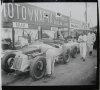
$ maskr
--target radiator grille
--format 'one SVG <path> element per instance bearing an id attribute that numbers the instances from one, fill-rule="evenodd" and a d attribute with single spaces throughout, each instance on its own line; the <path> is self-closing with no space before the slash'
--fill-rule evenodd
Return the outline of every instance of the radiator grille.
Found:
<path id="1" fill-rule="evenodd" d="M 18 58 L 15 58 L 13 65 L 13 68 L 16 70 L 20 70 L 21 69 L 22 59 L 20 57 L 16 57 Z"/>

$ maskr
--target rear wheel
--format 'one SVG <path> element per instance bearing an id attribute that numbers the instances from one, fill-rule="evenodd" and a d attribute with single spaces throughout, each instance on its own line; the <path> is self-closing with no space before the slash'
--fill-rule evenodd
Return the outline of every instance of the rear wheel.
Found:
<path id="1" fill-rule="evenodd" d="M 81 53 L 80 52 L 80 48 L 77 48 L 77 54 Z"/>
<path id="2" fill-rule="evenodd" d="M 70 58 L 70 50 L 67 50 L 67 52 L 64 52 L 63 55 L 63 60 L 64 64 L 68 63 L 70 61 L 69 56 Z"/>
<path id="3" fill-rule="evenodd" d="M 72 58 L 75 58 L 77 54 L 77 47 L 75 47 L 72 49 L 70 54 Z"/>
<path id="4" fill-rule="evenodd" d="M 35 59 L 31 61 L 30 68 L 30 74 L 33 80 L 37 80 L 40 79 L 45 75 L 46 71 L 46 61 L 45 57 L 41 56 L 38 56 L 34 58 Z"/>

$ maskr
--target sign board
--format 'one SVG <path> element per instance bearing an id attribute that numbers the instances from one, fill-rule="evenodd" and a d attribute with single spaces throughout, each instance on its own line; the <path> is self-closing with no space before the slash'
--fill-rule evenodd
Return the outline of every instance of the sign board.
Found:
<path id="1" fill-rule="evenodd" d="M 28 24 L 26 23 L 13 22 L 13 27 L 18 28 L 28 28 Z"/>
<path id="2" fill-rule="evenodd" d="M 70 23 L 70 28 L 73 29 L 78 29 L 82 27 L 78 24 L 72 23 Z"/>
<path id="3" fill-rule="evenodd" d="M 10 22 L 8 23 L 16 22 L 20 22 L 18 23 L 14 23 L 14 27 L 19 27 L 23 28 L 24 26 L 26 29 L 27 25 L 25 24 L 20 24 L 23 23 L 27 23 L 29 27 L 31 24 L 31 26 L 34 25 L 40 25 L 44 26 L 43 25 L 47 26 L 56 27 L 63 27 L 68 28 L 69 24 L 69 17 L 62 15 L 61 17 L 57 18 L 56 17 L 56 13 L 52 11 L 46 10 L 32 5 L 24 3 L 5 3 L 3 8 L 2 15 L 2 22 Z"/>
<path id="4" fill-rule="evenodd" d="M 86 24 L 85 23 L 74 19 L 70 19 L 70 29 L 86 29 Z"/>
<path id="5" fill-rule="evenodd" d="M 56 27 L 51 27 L 52 32 L 53 31 L 57 31 L 59 29 Z"/>

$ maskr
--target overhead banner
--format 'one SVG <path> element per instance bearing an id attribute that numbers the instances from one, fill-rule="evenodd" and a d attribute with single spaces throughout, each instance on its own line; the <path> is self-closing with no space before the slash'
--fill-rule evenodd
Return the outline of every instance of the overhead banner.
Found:
<path id="1" fill-rule="evenodd" d="M 3 8 L 2 15 L 2 22 L 6 22 L 13 23 L 12 26 L 13 27 L 14 25 L 18 25 L 16 26 L 23 28 L 21 27 L 25 28 L 29 25 L 27 24 L 31 24 L 29 26 L 33 24 L 36 25 L 43 25 L 41 26 L 46 25 L 44 26 L 48 25 L 46 26 L 63 27 L 68 28 L 69 24 L 69 18 L 67 16 L 61 15 L 61 17 L 56 17 L 56 13 L 51 11 L 40 8 L 29 4 L 23 3 L 25 4 L 21 3 L 5 3 Z M 25 23 L 26 24 L 21 24 L 21 23 Z M 18 23 L 15 23 L 16 22 Z"/>

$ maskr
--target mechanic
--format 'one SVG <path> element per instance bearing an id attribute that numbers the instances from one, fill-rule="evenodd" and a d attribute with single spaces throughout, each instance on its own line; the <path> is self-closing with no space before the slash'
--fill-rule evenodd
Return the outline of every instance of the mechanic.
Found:
<path id="1" fill-rule="evenodd" d="M 93 51 L 93 46 L 96 39 L 96 38 L 95 34 L 91 31 L 90 31 L 87 36 L 87 45 L 89 52 L 90 57 L 91 56 Z"/>
<path id="2" fill-rule="evenodd" d="M 42 45 L 38 48 L 40 48 L 42 52 L 46 52 L 46 58 L 47 66 L 46 64 L 47 74 L 45 78 L 44 77 L 45 81 L 51 80 L 49 79 L 54 79 L 55 78 L 54 75 L 54 66 L 56 59 L 58 59 L 57 55 L 58 57 L 62 52 L 62 46 L 59 46 L 59 48 L 56 48 L 49 45 L 42 43 L 44 44 L 40 44 Z"/>
<path id="3" fill-rule="evenodd" d="M 48 49 L 46 53 L 47 67 L 47 75 L 46 80 L 47 78 L 50 79 L 54 79 L 55 78 L 54 67 L 55 62 L 58 58 L 59 54 L 60 56 L 63 51 L 63 47 L 61 46 L 58 47 L 60 48 Z"/>
<path id="4" fill-rule="evenodd" d="M 85 32 L 84 32 L 79 36 L 78 41 L 80 44 L 79 43 L 80 48 L 80 52 L 81 58 L 84 62 L 85 61 L 87 49 L 86 43 L 87 41 L 87 35 L 86 37 Z"/>
<path id="5" fill-rule="evenodd" d="M 53 77 L 51 76 L 55 73 L 53 73 L 54 71 L 54 67 L 55 59 L 54 54 L 58 52 L 53 51 L 55 50 L 54 49 L 50 49 L 46 52 L 46 56 L 47 66 L 47 76 L 48 78 Z"/>

